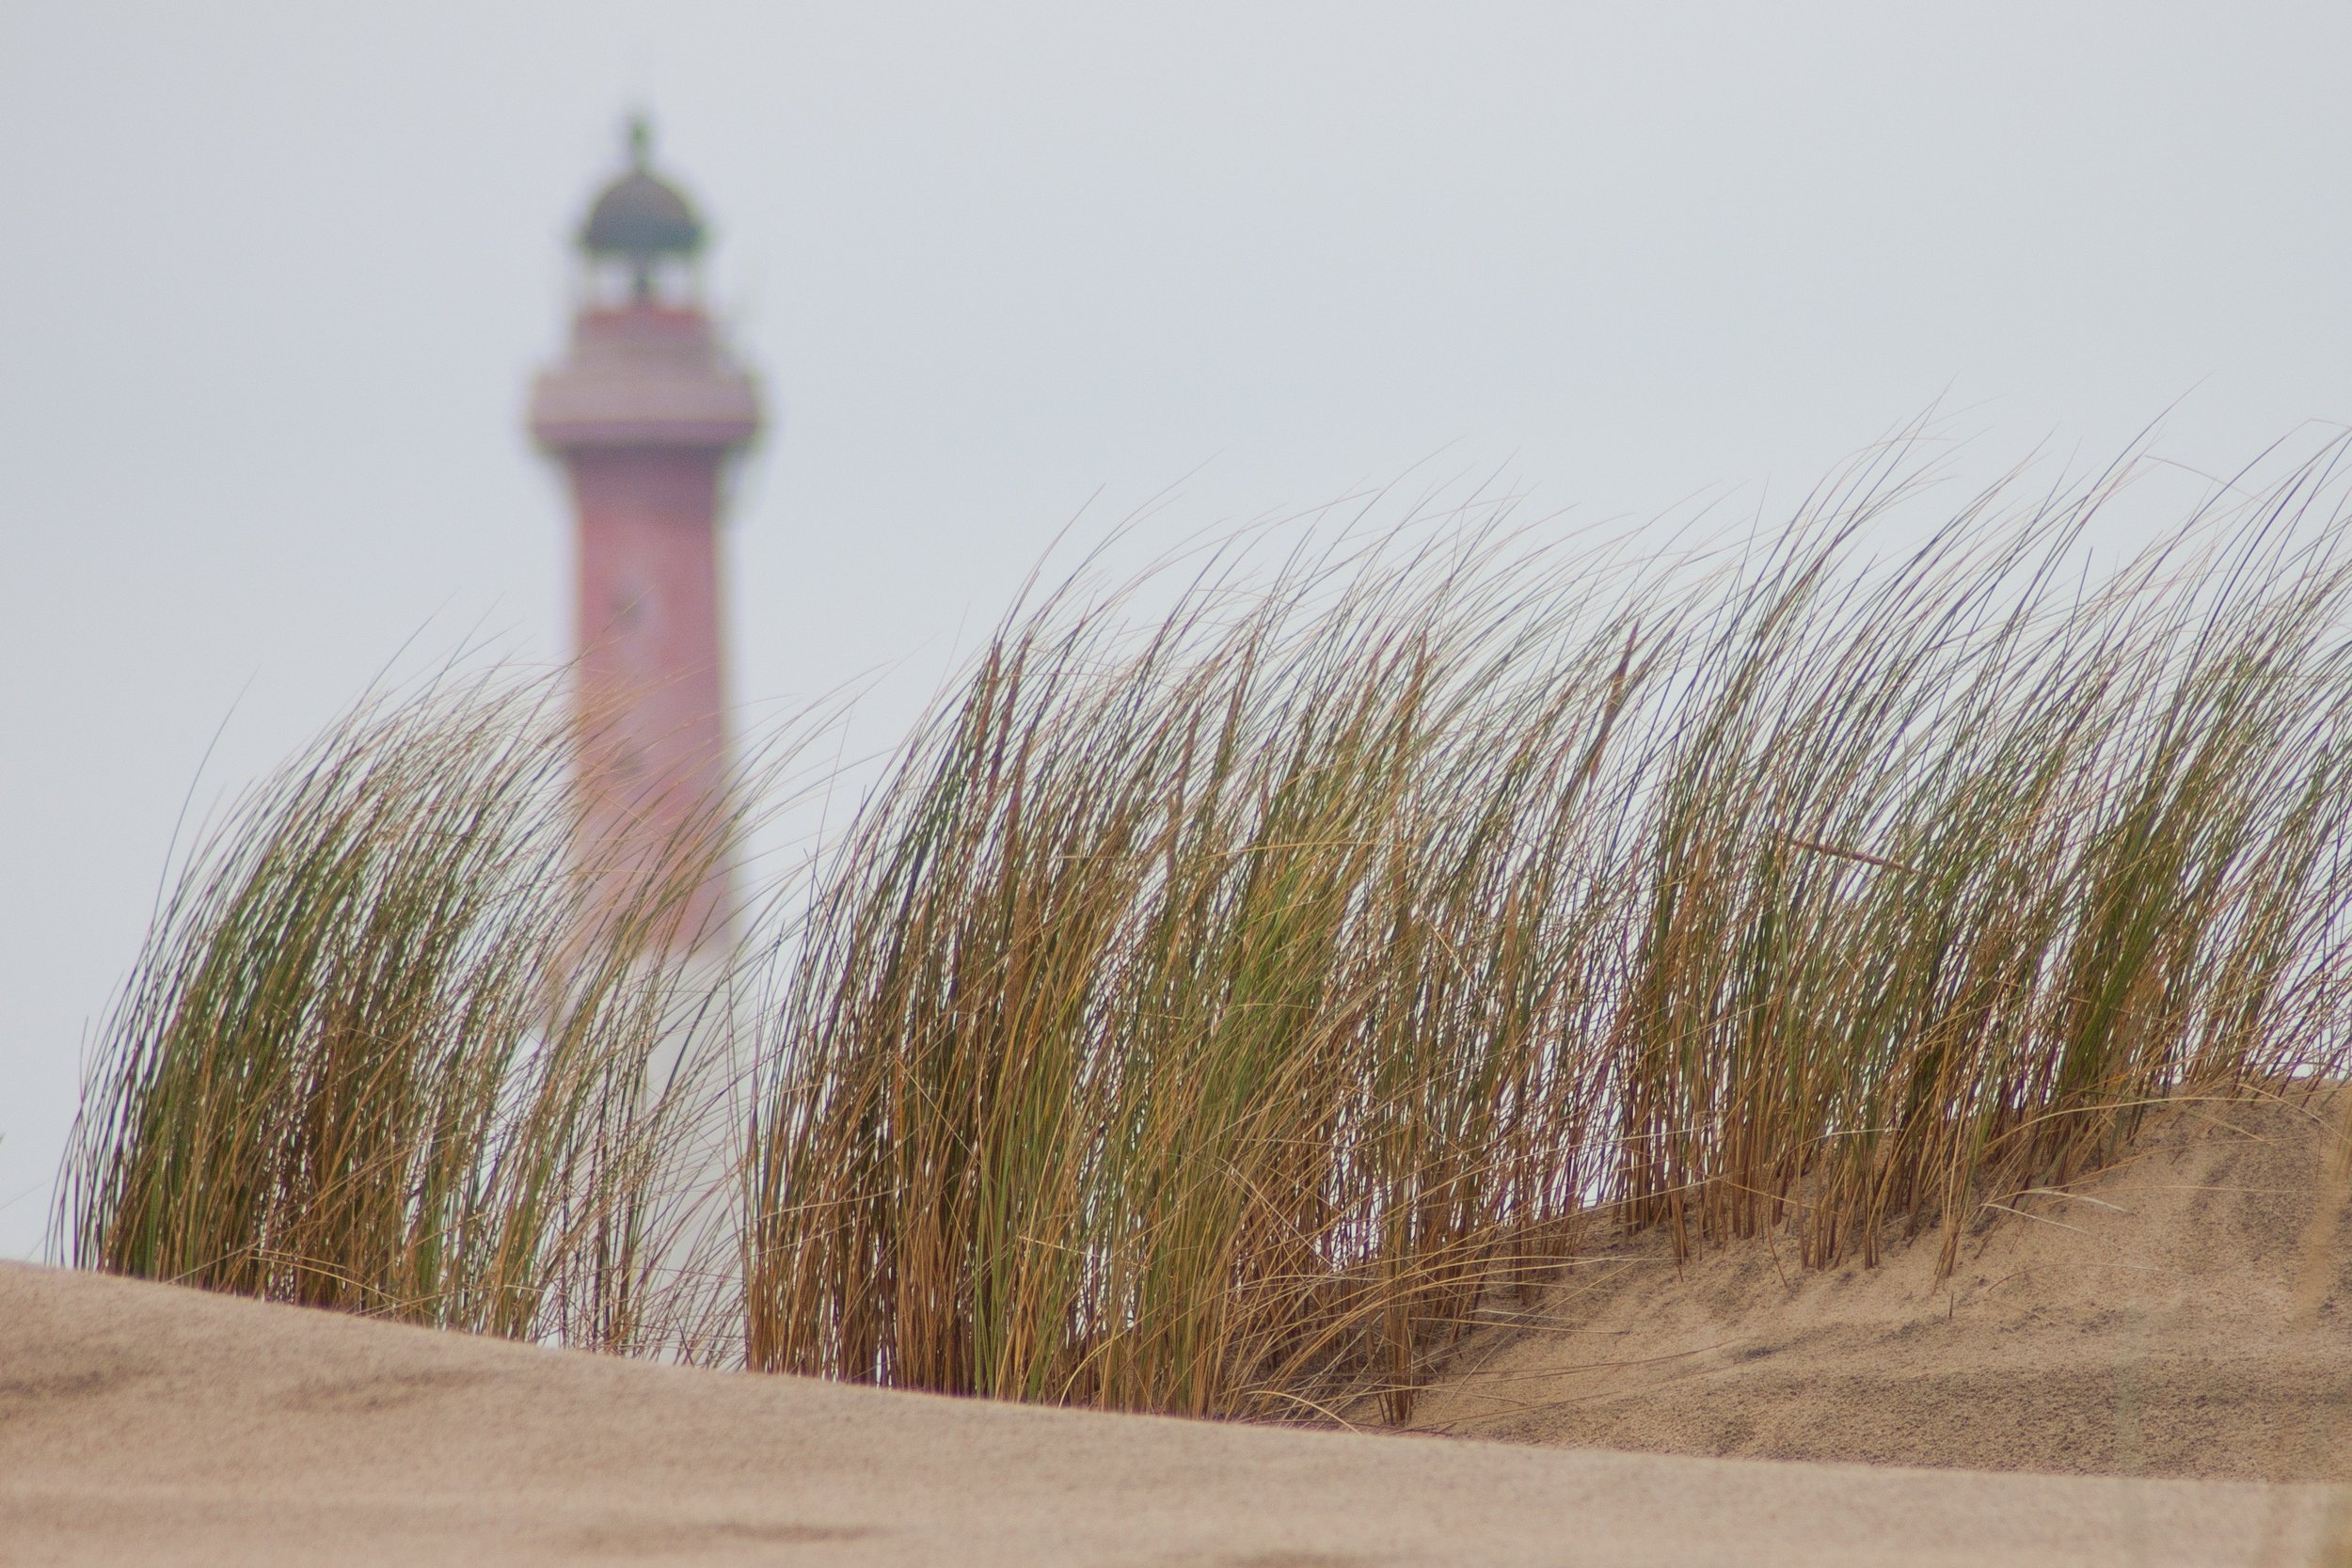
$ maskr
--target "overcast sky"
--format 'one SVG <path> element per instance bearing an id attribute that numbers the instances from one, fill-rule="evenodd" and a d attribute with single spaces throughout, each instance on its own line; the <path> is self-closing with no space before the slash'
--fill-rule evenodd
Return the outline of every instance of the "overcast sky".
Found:
<path id="1" fill-rule="evenodd" d="M 518 428 L 526 377 L 559 350 L 572 272 L 566 239 L 638 103 L 655 114 L 659 161 L 695 195 L 715 229 L 714 293 L 783 419 L 744 475 L 730 542 L 738 691 L 770 707 L 890 665 L 933 683 L 1073 514 L 1081 539 L 1179 479 L 1171 531 L 1309 504 L 1402 473 L 1503 470 L 1547 514 L 1638 520 L 1698 495 L 1789 499 L 1840 456 L 1940 399 L 1979 459 L 2105 457 L 2169 407 L 2156 449 L 2190 467 L 2230 468 L 2273 438 L 2352 415 L 2352 7 L 2337 4 L 1364 4 L 836 5 L 403 0 L 398 6 L 7 0 L 0 9 L 0 1256 L 36 1249 L 88 1027 L 136 950 L 179 811 L 249 782 L 326 723 L 401 652 L 442 655 L 473 635 L 528 659 L 561 656 L 568 544 L 562 493 Z M 892 689 L 861 723 L 886 732 L 914 702 Z"/>

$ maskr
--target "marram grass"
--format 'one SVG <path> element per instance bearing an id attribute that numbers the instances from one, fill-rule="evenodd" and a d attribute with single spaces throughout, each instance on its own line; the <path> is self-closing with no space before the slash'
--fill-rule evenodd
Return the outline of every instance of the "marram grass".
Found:
<path id="1" fill-rule="evenodd" d="M 824 865 L 772 1029 L 748 1158 L 747 1349 L 753 1366 L 988 1395 L 1218 1416 L 1328 1414 L 1376 1393 L 1392 1417 L 1481 1300 L 1538 1282 L 1594 1228 L 1666 1227 L 1682 1248 L 1788 1227 L 1809 1264 L 1874 1256 L 1890 1228 L 1937 1230 L 1946 1265 L 1984 1204 L 2108 1160 L 2149 1105 L 2179 1093 L 2285 1091 L 2345 1070 L 2347 709 L 2352 707 L 2352 580 L 2324 496 L 2333 451 L 2265 497 L 2191 525 L 2091 590 L 2070 565 L 2108 489 L 2096 485 L 1997 517 L 1989 495 L 1903 559 L 1870 564 L 1861 549 L 1908 489 L 1897 453 L 1844 475 L 1785 531 L 1708 567 L 1530 554 L 1492 530 L 1291 562 L 1254 586 L 1213 569 L 1138 633 L 1107 602 L 1051 603 L 1007 625 Z"/>
<path id="2" fill-rule="evenodd" d="M 1596 1237 L 1657 1227 L 1687 1249 L 1775 1231 L 1818 1267 L 1920 1233 L 1949 1265 L 1966 1230 L 2017 1190 L 2063 1181 L 2113 1157 L 2150 1106 L 2187 1094 L 2301 1093 L 2347 1072 L 2352 594 L 2332 448 L 2256 495 L 2234 489 L 2120 570 L 2086 575 L 2082 548 L 2115 484 L 2033 496 L 1995 488 L 1898 558 L 1871 551 L 1917 496 L 1898 448 L 1825 485 L 1786 528 L 1675 561 L 1532 548 L 1492 511 L 1384 535 L 1318 535 L 1262 573 L 1249 545 L 1110 594 L 1068 590 L 1009 619 L 823 850 L 771 940 L 739 1121 L 665 1101 L 642 1067 L 674 990 L 627 930 L 578 951 L 551 742 L 494 702 L 344 731 L 241 816 L 166 913 L 109 1032 L 69 1180 L 73 1256 L 104 1267 L 575 1342 L 676 1353 L 681 1335 L 647 1326 L 652 1259 L 675 1256 L 677 1140 L 728 1142 L 741 1193 L 730 1270 L 698 1282 L 697 1323 L 732 1324 L 750 1367 L 992 1396 L 1217 1416 L 1314 1419 L 1376 1398 L 1393 1418 L 1481 1305 L 1533 1287 Z"/>
<path id="3" fill-rule="evenodd" d="M 62 1240 L 75 1263 L 223 1290 L 492 1333 L 627 1350 L 657 1342 L 681 1251 L 675 1157 L 690 1137 L 686 1071 L 712 996 L 682 958 L 690 895 L 724 846 L 718 817 L 603 865 L 575 852 L 566 768 L 571 738 L 548 684 L 475 682 L 359 712 L 238 805 L 186 868 L 104 1030 L 63 1184 Z"/>

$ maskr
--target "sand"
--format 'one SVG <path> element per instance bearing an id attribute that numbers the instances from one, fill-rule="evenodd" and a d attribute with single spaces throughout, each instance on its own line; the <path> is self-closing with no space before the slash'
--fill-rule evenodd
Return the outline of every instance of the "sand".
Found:
<path id="1" fill-rule="evenodd" d="M 1678 1264 L 1653 1240 L 1595 1257 L 1514 1321 L 1474 1333 L 1418 1408 L 1423 1436 L 1248 1427 L 1038 1409 L 596 1358 L 60 1270 L 0 1264 L 0 1564 L 437 1563 L 1183 1564 L 1299 1568 L 1382 1564 L 2352 1563 L 2352 1490 L 2297 1481 L 2352 1479 L 2352 1180 L 2328 1164 L 2324 1124 L 2300 1109 L 2231 1103 L 2168 1112 L 2122 1167 L 1983 1215 L 1953 1277 L 1936 1279 L 1932 1242 L 1895 1249 L 1881 1266 L 1806 1275 L 1772 1247 L 1746 1244 Z"/>
<path id="2" fill-rule="evenodd" d="M 1952 1277 L 1935 1278 L 1937 1240 L 1899 1247 L 1879 1265 L 1804 1274 L 1786 1249 L 1749 1244 L 1701 1254 L 1679 1267 L 1658 1238 L 1589 1259 L 1513 1325 L 1478 1330 L 1413 1412 L 1417 1428 L 1521 1442 L 1679 1453 L 2173 1477 L 2352 1480 L 2352 1208 L 2334 1151 L 2342 1105 L 2310 1108 L 2230 1101 L 2170 1109 L 2140 1137 L 2126 1162 L 2092 1178 L 1980 1214 Z"/>
<path id="3" fill-rule="evenodd" d="M 658 1366 L 513 1345 L 91 1275 L 0 1265 L 0 1564 L 1035 1564 L 1326 1568 L 1382 1564 L 2280 1564 L 2334 1561 L 2330 1541 L 2352 1523 L 2344 1493 L 2314 1486 L 2009 1475 L 1680 1458 L 1093 1415 Z"/>

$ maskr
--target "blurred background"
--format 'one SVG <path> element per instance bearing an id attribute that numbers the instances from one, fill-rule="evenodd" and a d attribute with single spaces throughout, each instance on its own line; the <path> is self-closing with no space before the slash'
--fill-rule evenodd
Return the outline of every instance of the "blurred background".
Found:
<path id="1" fill-rule="evenodd" d="M 520 430 L 528 376 L 558 353 L 573 296 L 572 233 L 590 193 L 618 166 L 624 114 L 652 114 L 659 164 L 692 193 L 714 230 L 711 295 L 770 397 L 771 431 L 739 476 L 728 564 L 735 688 L 750 723 L 877 673 L 850 744 L 887 745 L 1072 519 L 1077 546 L 1154 500 L 1163 540 L 1400 483 L 1404 493 L 1491 480 L 1546 529 L 1785 512 L 1838 459 L 1933 404 L 1962 475 L 2043 451 L 2054 471 L 2106 461 L 2156 421 L 2152 449 L 2195 481 L 2352 419 L 2352 8 L 2316 4 L 1629 5 L 956 5 L 408 0 L 398 6 L 12 0 L 0 10 L 0 1257 L 38 1252 L 85 1042 L 145 930 L 174 834 L 295 749 L 373 684 L 475 647 L 531 661 L 568 651 L 569 513 L 556 476 Z"/>

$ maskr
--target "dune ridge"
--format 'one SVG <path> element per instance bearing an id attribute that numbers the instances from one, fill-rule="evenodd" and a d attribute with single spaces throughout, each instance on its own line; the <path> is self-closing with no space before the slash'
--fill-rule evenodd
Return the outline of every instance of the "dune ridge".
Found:
<path id="1" fill-rule="evenodd" d="M 0 1264 L 0 1564 L 546 1563 L 1130 1564 L 1321 1568 L 1420 1563 L 2071 1564 L 2316 1563 L 2344 1525 L 2344 1493 L 2323 1486 L 2006 1475 L 1661 1457 L 1094 1414 L 673 1367 L 529 1346 L 89 1274 Z"/>
<path id="2" fill-rule="evenodd" d="M 1662 1235 L 1642 1236 L 1582 1260 L 1529 1309 L 1492 1309 L 1415 1404 L 1415 1428 L 1511 1441 L 1707 1455 L 2148 1476 L 2352 1481 L 2352 1200 L 2341 1152 L 2346 1095 L 2326 1100 L 2215 1100 L 2178 1104 L 2154 1117 L 2120 1163 L 2065 1186 L 2004 1196 L 1981 1208 L 1950 1276 L 1936 1277 L 1937 1237 L 1891 1243 L 1878 1268 L 1798 1269 L 1786 1242 L 1741 1243 L 1677 1262 Z"/>

